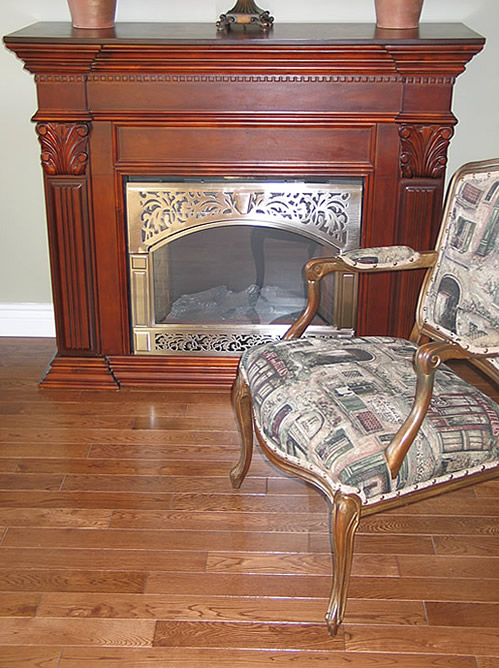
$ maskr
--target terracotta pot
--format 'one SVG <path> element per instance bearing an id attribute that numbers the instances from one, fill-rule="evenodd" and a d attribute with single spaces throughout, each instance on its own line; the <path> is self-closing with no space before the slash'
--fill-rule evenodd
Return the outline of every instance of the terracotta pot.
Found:
<path id="1" fill-rule="evenodd" d="M 72 19 L 72 25 L 76 28 L 86 28 L 95 29 L 112 27 L 114 24 L 116 8 L 116 0 L 68 0 L 68 3 Z"/>
<path id="2" fill-rule="evenodd" d="M 423 0 L 375 0 L 376 20 L 376 24 L 379 28 L 396 29 L 408 29 L 415 28 L 419 25 L 419 20 L 423 4 Z"/>

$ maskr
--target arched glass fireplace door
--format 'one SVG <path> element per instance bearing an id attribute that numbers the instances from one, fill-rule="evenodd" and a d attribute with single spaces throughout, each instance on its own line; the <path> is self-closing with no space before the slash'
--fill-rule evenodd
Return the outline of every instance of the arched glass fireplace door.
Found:
<path id="1" fill-rule="evenodd" d="M 281 336 L 306 305 L 306 293 L 303 266 L 310 257 L 331 256 L 359 246 L 362 202 L 362 179 L 315 182 L 235 181 L 231 179 L 206 182 L 144 182 L 127 184 L 127 211 L 130 277 L 131 323 L 135 354 L 185 354 L 234 355 L 255 344 Z M 310 330 L 311 335 L 333 336 L 353 334 L 355 326 L 357 283 L 353 273 L 326 278 L 319 312 Z"/>

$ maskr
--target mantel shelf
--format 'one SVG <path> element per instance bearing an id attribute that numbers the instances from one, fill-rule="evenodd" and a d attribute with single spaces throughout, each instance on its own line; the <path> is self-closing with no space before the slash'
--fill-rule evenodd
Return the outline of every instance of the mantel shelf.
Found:
<path id="1" fill-rule="evenodd" d="M 484 43 L 484 38 L 463 24 L 457 23 L 421 23 L 418 29 L 398 30 L 377 28 L 374 23 L 275 23 L 271 31 L 263 33 L 258 28 L 237 26 L 225 31 L 218 32 L 214 23 L 116 23 L 115 28 L 100 30 L 74 29 L 69 22 L 38 22 L 13 33 L 6 38 L 7 43 L 23 40 L 34 43 L 59 42 L 111 44 L 122 42 L 129 44 L 179 44 L 183 43 L 198 44 L 238 44 L 249 42 L 260 46 L 286 44 L 354 45 L 359 44 L 448 44 L 465 42 L 480 45 Z"/>

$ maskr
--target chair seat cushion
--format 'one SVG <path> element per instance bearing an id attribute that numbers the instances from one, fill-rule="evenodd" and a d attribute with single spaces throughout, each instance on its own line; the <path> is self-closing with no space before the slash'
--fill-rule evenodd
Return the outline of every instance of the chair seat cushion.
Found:
<path id="1" fill-rule="evenodd" d="M 255 424 L 266 446 L 280 458 L 310 471 L 327 482 L 329 487 L 359 494 L 365 504 L 396 496 L 499 465 L 499 406 L 444 365 L 437 370 L 432 401 L 422 426 L 404 461 L 397 478 L 392 481 L 384 454 L 385 449 L 409 413 L 415 394 L 416 378 L 413 362 L 416 345 L 406 340 L 389 337 L 356 337 L 348 339 L 303 338 L 272 343 L 249 350 L 242 356 L 240 369 L 251 390 Z"/>

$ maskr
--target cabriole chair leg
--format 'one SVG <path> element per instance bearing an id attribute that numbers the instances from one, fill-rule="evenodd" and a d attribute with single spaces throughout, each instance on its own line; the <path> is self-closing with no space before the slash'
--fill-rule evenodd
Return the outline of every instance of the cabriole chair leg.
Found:
<path id="1" fill-rule="evenodd" d="M 251 396 L 247 385 L 240 373 L 238 373 L 232 391 L 232 400 L 236 415 L 241 438 L 241 442 L 240 457 L 238 462 L 233 468 L 230 473 L 231 482 L 234 489 L 238 489 L 242 483 L 246 475 L 251 463 L 253 447 L 253 426 L 251 404 Z"/>
<path id="2" fill-rule="evenodd" d="M 361 507 L 360 499 L 355 495 L 348 495 L 336 492 L 331 513 L 331 524 L 333 551 L 333 583 L 326 618 L 330 635 L 334 637 L 343 619 L 348 593 L 353 553 L 354 536 L 359 523 Z"/>

